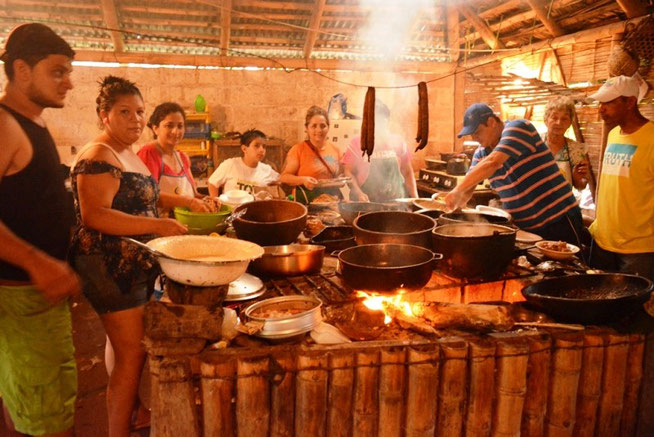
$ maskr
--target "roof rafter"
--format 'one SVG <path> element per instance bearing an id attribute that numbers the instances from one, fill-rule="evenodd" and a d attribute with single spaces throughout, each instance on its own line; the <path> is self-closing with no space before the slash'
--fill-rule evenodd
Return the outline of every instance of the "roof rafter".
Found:
<path id="1" fill-rule="evenodd" d="M 459 12 L 466 17 L 467 20 L 472 23 L 488 46 L 492 49 L 500 48 L 501 49 L 505 48 L 504 44 L 496 37 L 486 23 L 480 18 L 467 6 L 461 3 L 458 7 Z"/>
<path id="2" fill-rule="evenodd" d="M 116 7 L 114 0 L 101 0 L 102 10 L 107 27 L 114 29 L 119 29 L 120 27 L 118 21 Z M 115 52 L 119 53 L 124 51 L 124 43 L 121 32 L 112 29 L 111 34 L 112 38 Z"/>
<path id="3" fill-rule="evenodd" d="M 229 48 L 231 32 L 231 20 L 232 0 L 223 0 L 223 7 L 220 14 L 221 26 L 220 46 L 222 55 L 226 55 Z"/>
<path id="4" fill-rule="evenodd" d="M 646 2 L 639 0 L 616 0 L 621 9 L 625 12 L 628 18 L 632 18 L 641 16 L 647 14 L 648 11 Z"/>
<path id="5" fill-rule="evenodd" d="M 326 2 L 326 0 L 316 0 L 313 12 L 310 21 L 309 31 L 307 33 L 307 37 L 304 48 L 304 58 L 309 59 L 317 38 L 317 31 L 320 27 L 320 24 Z"/>
<path id="6" fill-rule="evenodd" d="M 550 18 L 547 10 L 543 4 L 541 0 L 525 0 L 529 5 L 534 12 L 536 16 L 541 22 L 549 32 L 551 35 L 556 37 L 561 36 L 565 34 L 564 30 L 557 24 L 557 22 Z"/>

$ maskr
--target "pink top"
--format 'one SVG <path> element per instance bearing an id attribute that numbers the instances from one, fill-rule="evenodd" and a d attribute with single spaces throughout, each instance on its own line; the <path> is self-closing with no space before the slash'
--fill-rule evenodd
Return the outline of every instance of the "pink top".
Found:
<path id="1" fill-rule="evenodd" d="M 156 143 L 152 142 L 145 145 L 136 153 L 149 169 L 155 181 L 159 182 L 161 177 L 162 161 L 162 156 L 157 147 Z M 163 163 L 163 171 L 165 175 L 180 176 L 188 176 L 194 188 L 196 188 L 196 184 L 192 176 L 190 166 L 190 159 L 184 152 L 176 151 L 176 153 L 181 160 L 182 166 L 182 170 L 175 174 L 171 168 L 167 164 Z"/>
<path id="2" fill-rule="evenodd" d="M 403 139 L 397 135 L 391 134 L 387 137 L 387 141 L 383 143 L 376 143 L 374 149 L 371 159 L 394 157 L 397 159 L 400 168 L 411 163 L 411 153 Z M 359 187 L 365 182 L 369 175 L 370 167 L 367 156 L 363 156 L 360 147 L 360 135 L 351 140 L 349 147 L 346 150 L 342 159 L 342 164 L 355 169 L 356 176 Z"/>

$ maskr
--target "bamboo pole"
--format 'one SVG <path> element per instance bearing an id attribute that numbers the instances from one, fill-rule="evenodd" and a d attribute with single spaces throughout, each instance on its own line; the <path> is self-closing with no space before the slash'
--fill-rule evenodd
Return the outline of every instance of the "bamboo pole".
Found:
<path id="1" fill-rule="evenodd" d="M 621 421 L 620 436 L 626 437 L 635 435 L 639 392 L 640 390 L 643 373 L 643 366 L 644 344 L 645 336 L 642 334 L 631 334 L 629 337 L 629 346 L 626 371 L 624 402 Z"/>
<path id="2" fill-rule="evenodd" d="M 354 354 L 342 351 L 341 352 L 330 354 L 329 359 L 329 377 L 327 431 L 327 435 L 331 437 L 347 437 L 351 435 L 352 431 L 352 397 L 354 378 Z"/>
<path id="3" fill-rule="evenodd" d="M 268 380 L 270 364 L 268 355 L 252 357 L 240 358 L 237 362 L 236 403 L 236 413 L 237 433 L 238 437 L 263 437 L 268 436 L 270 420 L 270 391 Z"/>
<path id="4" fill-rule="evenodd" d="M 199 437 L 200 433 L 198 417 L 195 401 L 195 394 L 192 379 L 192 374 L 188 360 L 184 358 L 162 358 L 151 360 L 151 372 L 158 377 L 157 390 L 158 398 L 153 400 L 152 408 L 153 412 L 151 432 L 153 437 L 177 437 L 182 436 Z"/>
<path id="5" fill-rule="evenodd" d="M 270 437 L 292 437 L 294 432 L 294 426 L 295 368 L 295 358 L 290 354 L 285 354 L 271 357 L 271 371 L 272 375 L 271 386 L 271 426 Z"/>
<path id="6" fill-rule="evenodd" d="M 645 348 L 643 362 L 643 375 L 641 383 L 641 388 L 638 407 L 638 418 L 636 434 L 637 437 L 652 437 L 654 434 L 654 414 L 651 413 L 654 411 L 654 332 L 650 332 L 646 335 Z"/>
<path id="7" fill-rule="evenodd" d="M 540 332 L 535 335 L 529 335 L 527 338 L 529 349 L 529 355 L 527 367 L 527 395 L 525 400 L 523 416 L 521 426 L 521 435 L 525 437 L 540 437 L 544 435 L 544 425 L 547 408 L 548 395 L 550 383 L 550 368 L 552 340 L 550 334 Z"/>
<path id="8" fill-rule="evenodd" d="M 378 425 L 379 433 L 379 437 L 402 436 L 404 405 L 405 379 L 405 372 L 406 350 L 403 348 L 391 348 L 381 350 L 381 363 L 379 379 L 379 421 Z"/>
<path id="9" fill-rule="evenodd" d="M 604 345 L 605 339 L 603 333 L 596 331 L 587 331 L 584 333 L 582 357 L 582 366 L 580 374 L 576 416 L 574 435 L 578 437 L 593 437 L 597 418 L 597 413 L 601 389 L 601 384 L 604 365 Z"/>
<path id="10" fill-rule="evenodd" d="M 406 398 L 406 437 L 433 437 L 435 433 L 439 372 L 439 349 L 432 344 L 425 347 L 412 347 L 408 349 L 408 380 Z"/>
<path id="11" fill-rule="evenodd" d="M 353 414 L 353 437 L 359 437 L 376 435 L 379 413 L 378 385 L 379 381 L 379 362 L 380 358 L 377 350 L 356 353 L 354 397 Z"/>
<path id="12" fill-rule="evenodd" d="M 495 392 L 495 403 L 493 415 L 492 437 L 518 437 L 519 435 L 526 390 L 526 378 L 529 348 L 526 340 L 515 334 L 502 335 L 498 334 L 490 334 L 498 340 L 496 354 L 497 370 Z"/>
<path id="13" fill-rule="evenodd" d="M 235 359 L 225 359 L 216 362 L 210 361 L 203 361 L 200 365 L 203 427 L 203 437 L 232 437 L 236 435 L 235 418 L 235 412 L 232 400 L 236 395 L 235 391 L 236 365 Z"/>
<path id="14" fill-rule="evenodd" d="M 461 436 L 463 432 L 464 410 L 467 385 L 467 356 L 468 346 L 466 342 L 459 338 L 452 338 L 439 341 L 442 356 L 440 384 L 438 398 L 437 435 L 451 437 Z"/>
<path id="15" fill-rule="evenodd" d="M 328 359 L 326 355 L 313 356 L 306 354 L 300 354 L 297 358 L 296 395 L 295 406 L 295 435 L 300 436 L 311 436 L 320 437 L 325 435 L 325 430 L 327 399 L 327 370 Z"/>
<path id="16" fill-rule="evenodd" d="M 607 334 L 604 362 L 604 369 L 602 381 L 602 389 L 599 402 L 598 419 L 596 431 L 596 437 L 613 437 L 618 435 L 623 406 L 625 378 L 626 373 L 627 355 L 629 347 L 629 340 L 627 335 L 612 333 Z"/>
<path id="17" fill-rule="evenodd" d="M 470 380 L 469 384 L 468 405 L 465 425 L 466 437 L 489 437 L 491 432 L 493 395 L 494 389 L 495 357 L 496 347 L 495 342 L 475 339 L 469 343 L 470 369 L 469 376 Z"/>
<path id="18" fill-rule="evenodd" d="M 549 399 L 547 407 L 546 437 L 572 437 L 574 429 L 578 386 L 582 360 L 583 335 L 579 333 L 553 333 L 552 370 L 551 374 Z"/>

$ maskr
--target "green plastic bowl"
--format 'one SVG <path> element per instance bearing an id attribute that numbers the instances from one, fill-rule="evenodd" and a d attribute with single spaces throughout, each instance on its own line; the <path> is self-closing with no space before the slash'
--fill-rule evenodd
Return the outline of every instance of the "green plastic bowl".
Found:
<path id="1" fill-rule="evenodd" d="M 231 207 L 222 204 L 220 211 L 207 213 L 199 212 L 193 212 L 184 207 L 175 207 L 174 212 L 175 218 L 181 223 L 187 225 L 189 234 L 194 234 L 205 235 L 214 232 L 222 232 L 226 227 L 224 222 L 231 212 Z"/>

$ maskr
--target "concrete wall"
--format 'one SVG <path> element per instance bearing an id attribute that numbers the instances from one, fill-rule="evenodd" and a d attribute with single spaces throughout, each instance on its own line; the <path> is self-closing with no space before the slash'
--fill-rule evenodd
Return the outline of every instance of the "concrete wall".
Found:
<path id="1" fill-rule="evenodd" d="M 305 138 L 302 126 L 306 109 L 313 104 L 326 107 L 331 96 L 340 92 L 348 98 L 348 112 L 361 115 L 366 88 L 342 84 L 307 71 L 253 70 L 184 69 L 128 67 L 96 67 L 76 66 L 73 75 L 74 88 L 70 93 L 64 109 L 47 109 L 43 115 L 59 147 L 63 162 L 71 160 L 71 146 L 79 147 L 98 134 L 95 100 L 98 90 L 98 80 L 108 74 L 123 76 L 135 81 L 144 95 L 148 116 L 158 103 L 173 100 L 190 109 L 197 95 L 202 94 L 206 100 L 216 127 L 220 132 L 241 131 L 254 127 L 262 130 L 270 136 L 282 138 L 289 146 Z M 454 77 L 444 68 L 429 75 L 421 74 L 330 72 L 322 73 L 341 81 L 365 85 L 388 86 L 414 85 L 421 80 L 441 79 L 429 84 L 430 114 L 430 141 L 426 154 L 452 150 L 454 142 L 453 104 L 454 100 Z M 377 96 L 391 107 L 394 130 L 404 136 L 408 144 L 413 145 L 417 126 L 417 87 L 388 90 L 377 88 Z M 137 144 L 146 143 L 151 138 L 148 130 Z M 417 166 L 425 152 L 421 152 L 415 158 Z M 3 86 L 5 79 L 3 74 L 0 82 Z"/>

